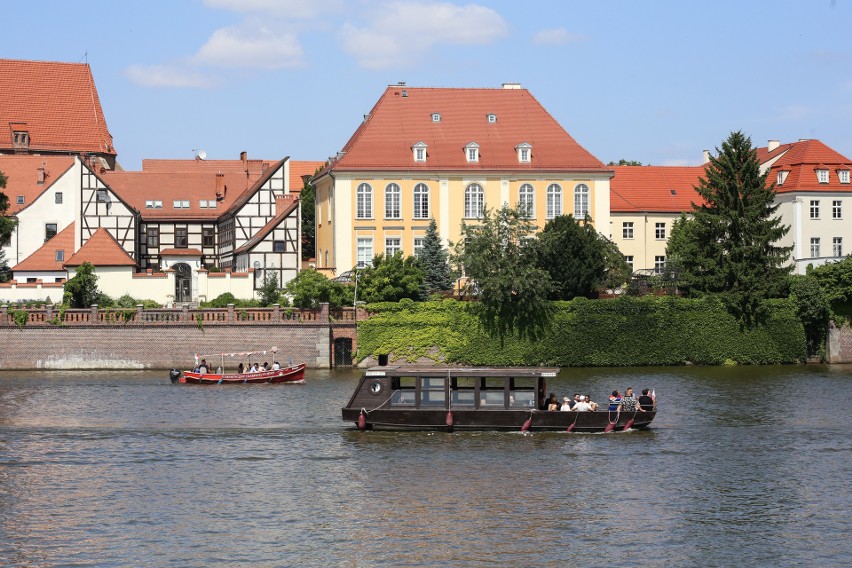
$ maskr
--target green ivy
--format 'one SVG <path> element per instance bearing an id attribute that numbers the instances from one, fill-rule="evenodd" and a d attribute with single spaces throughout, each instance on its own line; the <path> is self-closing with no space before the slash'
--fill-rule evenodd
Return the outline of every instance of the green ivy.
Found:
<path id="1" fill-rule="evenodd" d="M 29 312 L 24 309 L 18 310 L 14 309 L 10 309 L 8 313 L 12 316 L 13 320 L 18 328 L 21 329 L 28 323 L 29 319 Z"/>

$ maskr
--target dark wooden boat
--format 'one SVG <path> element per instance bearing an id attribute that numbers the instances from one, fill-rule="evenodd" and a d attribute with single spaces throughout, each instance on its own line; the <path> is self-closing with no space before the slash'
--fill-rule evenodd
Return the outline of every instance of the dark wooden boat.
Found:
<path id="1" fill-rule="evenodd" d="M 281 369 L 252 373 L 234 374 L 219 374 L 211 373 L 203 374 L 192 371 L 184 371 L 176 380 L 172 378 L 172 382 L 192 384 L 247 384 L 270 383 L 304 383 L 304 377 L 305 363 L 286 367 Z"/>
<path id="2" fill-rule="evenodd" d="M 358 429 L 425 430 L 506 430 L 539 431 L 602 432 L 648 428 L 657 411 L 606 411 L 571 412 L 539 410 L 546 397 L 546 380 L 556 376 L 558 369 L 534 367 L 492 368 L 472 367 L 418 367 L 382 366 L 367 369 L 348 403 L 342 410 L 342 420 L 354 423 Z"/>

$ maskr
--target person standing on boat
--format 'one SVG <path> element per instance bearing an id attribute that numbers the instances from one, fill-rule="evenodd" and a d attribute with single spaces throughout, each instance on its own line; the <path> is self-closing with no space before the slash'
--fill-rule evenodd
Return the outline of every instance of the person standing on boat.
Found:
<path id="1" fill-rule="evenodd" d="M 242 362 L 240 362 L 237 369 L 237 373 L 239 374 L 243 374 L 244 372 L 244 366 Z"/>
<path id="2" fill-rule="evenodd" d="M 274 361 L 272 366 L 272 370 L 280 370 L 280 365 L 278 361 Z"/>
<path id="3" fill-rule="evenodd" d="M 209 370 L 207 364 L 206 359 L 202 359 L 200 364 L 198 368 L 198 372 L 201 374 L 208 374 Z"/>

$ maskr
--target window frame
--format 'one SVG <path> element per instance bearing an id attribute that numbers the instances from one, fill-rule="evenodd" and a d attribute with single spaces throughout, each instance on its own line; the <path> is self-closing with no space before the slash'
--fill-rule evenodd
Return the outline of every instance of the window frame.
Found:
<path id="1" fill-rule="evenodd" d="M 809 209 L 810 219 L 820 219 L 820 200 L 810 200 Z"/>
<path id="2" fill-rule="evenodd" d="M 272 253 L 287 253 L 286 246 L 286 241 L 282 240 L 273 240 L 272 245 Z"/>
<path id="3" fill-rule="evenodd" d="M 401 219 L 401 189 L 399 185 L 393 182 L 388 184 L 385 189 L 385 219 Z"/>
<path id="4" fill-rule="evenodd" d="M 829 170 L 825 169 L 817 169 L 816 171 L 818 183 L 825 184 L 829 183 Z"/>
<path id="5" fill-rule="evenodd" d="M 159 248 L 159 227 L 146 227 L 146 246 L 149 248 Z"/>
<path id="6" fill-rule="evenodd" d="M 215 247 L 215 229 L 210 227 L 202 227 L 202 247 Z"/>
<path id="7" fill-rule="evenodd" d="M 842 247 L 843 236 L 839 237 L 833 237 L 832 242 L 832 250 L 834 258 L 839 258 L 843 256 L 842 252 L 843 246 Z"/>
<path id="8" fill-rule="evenodd" d="M 838 173 L 838 179 L 841 184 L 849 184 L 850 182 L 850 170 L 838 170 L 837 175 Z"/>
<path id="9" fill-rule="evenodd" d="M 465 198 L 464 209 L 464 214 L 466 219 L 482 219 L 484 212 L 484 189 L 479 183 L 470 183 L 465 189 L 464 200 Z M 475 200 L 478 201 L 478 206 L 476 211 L 474 211 L 474 206 L 476 206 Z"/>
<path id="10" fill-rule="evenodd" d="M 665 269 L 666 259 L 666 255 L 655 255 L 654 260 L 654 274 L 662 274 Z"/>
<path id="11" fill-rule="evenodd" d="M 65 258 L 64 253 L 64 249 L 57 249 L 55 252 L 55 261 L 58 262 L 64 262 Z"/>
<path id="12" fill-rule="evenodd" d="M 425 243 L 425 236 L 417 236 L 413 238 L 413 254 L 416 259 L 422 254 Z"/>
<path id="13" fill-rule="evenodd" d="M 622 236 L 623 240 L 631 240 L 635 239 L 635 231 L 634 222 L 632 221 L 628 222 L 626 221 L 622 223 Z"/>
<path id="14" fill-rule="evenodd" d="M 189 248 L 188 244 L 188 240 L 189 234 L 188 227 L 175 227 L 174 238 L 174 248 Z"/>
<path id="15" fill-rule="evenodd" d="M 55 199 L 55 204 L 63 204 L 63 192 L 59 191 L 58 191 L 54 193 Z"/>
<path id="16" fill-rule="evenodd" d="M 590 187 L 584 183 L 578 183 L 574 189 L 574 218 L 578 220 L 585 219 L 590 213 Z"/>
<path id="17" fill-rule="evenodd" d="M 45 242 L 49 241 L 51 238 L 55 237 L 58 233 L 58 223 L 45 223 Z M 52 226 L 52 230 L 51 229 Z"/>
<path id="18" fill-rule="evenodd" d="M 359 184 L 356 190 L 356 219 L 373 219 L 373 191 L 372 186 L 368 183 L 364 182 Z"/>
<path id="19" fill-rule="evenodd" d="M 563 214 L 564 201 L 563 200 L 563 191 L 561 185 L 557 183 L 551 183 L 546 190 L 546 219 L 553 219 Z"/>
<path id="20" fill-rule="evenodd" d="M 417 183 L 413 190 L 413 219 L 430 219 L 430 202 L 430 188 L 424 183 Z M 418 209 L 420 209 L 419 214 Z"/>
<path id="21" fill-rule="evenodd" d="M 359 268 L 365 268 L 372 264 L 373 254 L 373 237 L 356 237 L 356 266 Z"/>
<path id="22" fill-rule="evenodd" d="M 388 258 L 392 257 L 398 252 L 402 252 L 402 241 L 401 237 L 385 237 L 385 257 Z"/>
<path id="23" fill-rule="evenodd" d="M 838 220 L 842 220 L 842 200 L 833 200 L 832 205 L 832 218 Z"/>
<path id="24" fill-rule="evenodd" d="M 819 258 L 820 256 L 821 241 L 820 237 L 810 237 L 810 251 L 812 259 Z"/>
<path id="25" fill-rule="evenodd" d="M 527 218 L 531 219 L 535 219 L 535 189 L 533 185 L 528 183 L 523 183 L 518 190 L 518 209 L 525 213 Z M 525 211 L 521 209 L 526 207 Z"/>
<path id="26" fill-rule="evenodd" d="M 655 222 L 655 240 L 666 240 L 666 222 Z"/>

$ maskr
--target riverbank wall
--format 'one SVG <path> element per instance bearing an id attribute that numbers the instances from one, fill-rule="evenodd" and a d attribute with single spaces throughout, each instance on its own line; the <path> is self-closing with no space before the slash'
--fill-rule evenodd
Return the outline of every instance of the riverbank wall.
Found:
<path id="1" fill-rule="evenodd" d="M 241 309 L 230 306 L 220 309 L 192 309 L 188 307 L 169 310 L 118 309 L 112 310 L 97 309 L 56 311 L 53 307 L 23 310 L 0 307 L 0 369 L 17 370 L 33 369 L 60 370 L 109 369 L 126 370 L 188 368 L 194 365 L 194 354 L 207 358 L 212 369 L 222 364 L 227 369 L 233 369 L 246 358 L 240 353 L 266 351 L 252 358 L 252 362 L 306 362 L 309 367 L 322 368 L 351 364 L 351 355 L 357 347 L 356 316 L 354 310 L 330 310 L 327 304 L 313 311 L 275 307 Z"/>

